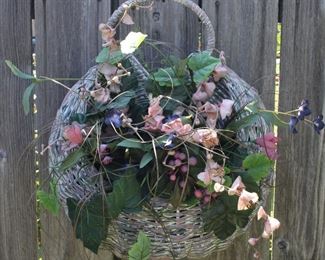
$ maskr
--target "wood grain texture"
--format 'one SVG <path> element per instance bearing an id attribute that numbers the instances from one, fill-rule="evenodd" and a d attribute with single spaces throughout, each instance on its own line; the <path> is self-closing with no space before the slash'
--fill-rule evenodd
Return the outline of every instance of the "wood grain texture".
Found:
<path id="1" fill-rule="evenodd" d="M 271 109 L 274 107 L 274 90 L 276 39 L 276 29 L 278 14 L 278 0 L 266 0 L 262 1 L 258 0 L 210 0 L 208 1 L 202 1 L 204 9 L 207 13 L 215 26 L 217 42 L 216 47 L 218 51 L 224 51 L 227 60 L 227 64 L 246 81 L 253 86 L 258 89 L 266 106 Z"/>
<path id="2" fill-rule="evenodd" d="M 258 90 L 262 97 L 263 101 L 267 108 L 274 109 L 274 97 L 276 38 L 276 30 L 278 15 L 278 0 L 272 0 L 261 1 L 257 0 L 212 0 L 210 1 L 202 1 L 203 8 L 209 16 L 215 27 L 217 40 L 216 49 L 220 51 L 224 51 L 229 66 L 247 82 Z M 227 250 L 207 258 L 207 260 L 224 259 L 253 259 L 254 250 L 247 243 L 248 238 L 260 236 L 263 223 L 255 221 L 247 234 L 237 239 L 233 245 Z M 270 255 L 268 241 L 263 241 L 257 248 L 261 254 L 263 259 L 269 259 Z M 268 211 L 270 208 L 270 201 L 268 201 Z M 271 193 L 269 197 L 271 199 Z"/>
<path id="3" fill-rule="evenodd" d="M 324 132 L 318 135 L 309 127 L 300 123 L 297 136 L 290 134 L 286 129 L 280 132 L 281 143 L 280 150 L 281 159 L 277 168 L 276 205 L 275 214 L 283 225 L 276 233 L 274 248 L 274 259 L 315 260 L 325 259 L 325 224 L 324 220 L 325 214 L 325 166 L 324 162 L 325 154 Z M 300 1 L 296 0 L 283 1 L 283 12 L 281 62 L 280 105 L 282 110 L 290 110 L 296 108 L 304 98 L 309 99 L 313 113 L 312 119 L 319 113 L 325 114 L 325 28 L 325 0 Z"/>
<path id="4" fill-rule="evenodd" d="M 98 24 L 107 20 L 111 10 L 111 1 L 107 0 L 84 0 L 70 1 L 60 0 L 54 1 L 36 0 L 35 4 L 36 12 L 36 48 L 37 70 L 38 75 L 44 75 L 57 78 L 80 78 L 91 66 L 95 64 L 95 58 L 101 46 L 101 40 L 98 31 Z M 81 260 L 86 259 L 97 260 L 104 259 L 109 260 L 111 256 L 109 252 L 101 252 L 97 257 L 82 247 L 82 243 L 78 240 L 74 239 L 73 230 L 64 213 L 61 213 L 60 217 L 56 218 L 43 211 L 41 218 L 42 232 L 42 247 L 43 259 L 48 260 Z M 37 103 L 38 109 L 37 120 L 37 124 L 41 137 L 39 143 L 47 145 L 50 126 L 66 92 L 67 91 L 58 85 L 48 84 L 44 84 L 37 90 Z M 40 160 L 40 169 L 44 187 L 46 186 L 49 175 L 47 168 L 47 152 Z M 65 82 L 70 87 L 74 82 Z"/>
<path id="5" fill-rule="evenodd" d="M 19 79 L 12 74 L 4 62 L 5 59 L 12 60 L 21 70 L 31 73 L 31 58 L 32 54 L 31 47 L 31 0 L 22 1 L 2 0 L 0 3 L 0 17 L 1 21 L 0 30 L 0 94 L 1 98 L 0 105 L 0 214 L 0 260 L 14 260 L 37 259 L 37 235 L 34 192 L 35 190 L 34 151 L 31 145 L 33 138 L 33 115 L 25 116 L 22 105 L 22 96 L 25 88 L 30 82 Z"/>
<path id="6" fill-rule="evenodd" d="M 129 26 L 121 24 L 120 29 L 121 40 L 125 37 L 129 31 L 139 31 L 148 34 L 148 39 L 166 55 L 175 55 L 184 58 L 190 53 L 198 49 L 199 45 L 199 40 L 200 24 L 198 18 L 189 10 L 180 4 L 169 0 L 156 0 L 150 8 L 132 9 L 129 13 L 136 24 Z M 143 50 L 143 56 L 137 56 L 140 61 L 147 64 L 147 68 L 151 71 L 156 68 L 162 63 L 158 61 L 164 58 L 152 45 L 146 44 L 140 49 Z M 125 0 L 120 0 L 119 3 L 122 4 Z M 198 1 L 196 0 L 193 2 L 198 3 Z"/>

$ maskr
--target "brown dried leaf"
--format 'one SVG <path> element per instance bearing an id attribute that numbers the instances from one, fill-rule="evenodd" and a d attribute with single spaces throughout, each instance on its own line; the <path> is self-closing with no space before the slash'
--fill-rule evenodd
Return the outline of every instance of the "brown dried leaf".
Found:
<path id="1" fill-rule="evenodd" d="M 126 13 L 123 18 L 122 20 L 122 24 L 123 23 L 127 25 L 133 25 L 134 23 L 134 22 L 131 16 L 127 13 Z"/>
<path id="2" fill-rule="evenodd" d="M 101 23 L 100 25 L 99 23 L 99 30 L 102 34 L 102 38 L 106 43 L 111 42 L 114 37 L 116 33 L 115 29 L 112 28 L 106 24 Z"/>

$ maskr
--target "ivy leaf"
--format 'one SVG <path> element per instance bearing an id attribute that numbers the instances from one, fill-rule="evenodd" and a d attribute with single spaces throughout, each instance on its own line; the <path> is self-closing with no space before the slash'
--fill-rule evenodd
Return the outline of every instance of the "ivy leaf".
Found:
<path id="1" fill-rule="evenodd" d="M 28 115 L 30 111 L 30 99 L 32 95 L 34 89 L 37 85 L 37 83 L 33 82 L 35 83 L 30 84 L 25 90 L 23 94 L 23 100 L 22 98 L 23 107 L 25 115 Z"/>
<path id="2" fill-rule="evenodd" d="M 52 192 L 48 193 L 42 190 L 37 190 L 36 195 L 37 198 L 42 206 L 52 214 L 56 216 L 59 214 L 60 205 L 59 202 L 58 198 L 56 194 Z"/>
<path id="3" fill-rule="evenodd" d="M 104 47 L 106 48 L 103 48 L 96 58 L 96 62 L 99 63 L 108 63 L 114 65 L 120 62 L 124 57 L 124 56 L 121 51 L 117 50 L 118 51 L 112 51 L 112 53 L 108 47 Z"/>
<path id="4" fill-rule="evenodd" d="M 142 32 L 133 32 L 131 31 L 126 37 L 125 39 L 120 42 L 121 48 L 121 52 L 124 54 L 130 54 L 134 52 L 141 44 L 145 39 L 148 36 L 145 34 L 140 33 Z"/>
<path id="5" fill-rule="evenodd" d="M 151 76 L 151 79 L 157 82 L 161 86 L 166 86 L 173 87 L 180 86 L 182 83 L 181 79 L 176 75 L 176 72 L 174 68 L 170 67 L 168 68 L 161 68 Z"/>
<path id="6" fill-rule="evenodd" d="M 135 92 L 133 91 L 128 91 L 124 92 L 119 96 L 112 102 L 105 108 L 107 109 L 116 109 L 125 108 L 135 96 Z"/>
<path id="7" fill-rule="evenodd" d="M 83 149 L 79 148 L 79 149 L 72 152 L 62 161 L 61 165 L 60 165 L 58 170 L 61 172 L 63 172 L 69 169 L 75 165 L 81 158 L 87 155 L 87 154 Z"/>
<path id="8" fill-rule="evenodd" d="M 138 235 L 137 242 L 134 244 L 132 246 L 128 253 L 128 256 L 130 260 L 149 260 L 150 258 L 150 253 L 151 249 L 150 240 L 141 230 Z"/>
<path id="9" fill-rule="evenodd" d="M 143 144 L 137 139 L 131 138 L 129 139 L 123 140 L 123 141 L 117 144 L 117 146 L 121 147 L 130 148 L 140 149 L 143 150 L 144 148 Z"/>
<path id="10" fill-rule="evenodd" d="M 243 162 L 243 168 L 248 171 L 247 172 L 253 180 L 257 182 L 268 175 L 270 170 L 271 170 L 272 165 L 272 161 L 265 155 L 261 153 L 256 153 L 258 154 L 252 154 L 247 156 Z"/>
<path id="11" fill-rule="evenodd" d="M 11 61 L 7 60 L 5 60 L 6 65 L 10 68 L 11 72 L 16 76 L 23 79 L 30 80 L 36 80 L 36 78 L 32 75 L 25 73 L 18 69 Z"/>
<path id="12" fill-rule="evenodd" d="M 67 202 L 69 217 L 72 223 L 75 228 L 76 236 L 79 239 L 83 241 L 83 245 L 90 250 L 96 254 L 98 253 L 98 249 L 101 243 L 107 236 L 107 230 L 109 222 L 107 218 L 108 212 L 107 206 L 102 196 L 99 195 L 84 203 L 79 203 L 75 200 L 71 198 L 67 198 Z"/>
<path id="13" fill-rule="evenodd" d="M 216 66 L 220 64 L 220 59 L 211 56 L 209 52 L 207 51 L 203 51 L 205 52 L 196 53 L 192 55 L 189 59 L 188 64 L 189 68 L 193 71 L 193 79 L 196 84 L 198 84 L 208 79 L 209 76 L 215 68 Z"/>
<path id="14" fill-rule="evenodd" d="M 141 160 L 139 168 L 141 169 L 145 167 L 147 164 L 151 162 L 153 158 L 153 154 L 151 152 L 147 152 L 146 155 L 145 153 Z"/>
<path id="15" fill-rule="evenodd" d="M 249 220 L 249 217 L 252 211 L 253 210 L 237 211 L 238 197 L 234 196 L 228 196 L 225 192 L 218 197 L 216 201 L 212 203 L 204 209 L 203 213 L 204 229 L 209 232 L 213 231 L 214 233 L 219 239 L 224 240 L 233 234 L 238 226 L 242 228 L 246 226 Z"/>
<path id="16" fill-rule="evenodd" d="M 135 211 L 139 209 L 139 205 L 141 200 L 140 185 L 137 180 L 135 174 L 131 174 L 131 176 L 129 171 L 126 175 L 121 177 L 113 183 L 113 191 L 107 195 L 108 215 L 110 219 L 114 219 L 118 217 L 119 214 L 123 211 L 127 212 L 131 212 Z"/>

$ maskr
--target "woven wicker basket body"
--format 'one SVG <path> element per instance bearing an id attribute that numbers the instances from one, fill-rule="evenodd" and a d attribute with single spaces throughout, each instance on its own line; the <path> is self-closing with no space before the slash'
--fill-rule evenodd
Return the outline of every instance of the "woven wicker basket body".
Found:
<path id="1" fill-rule="evenodd" d="M 117 256 L 122 258 L 126 257 L 129 246 L 135 242 L 138 232 L 142 230 L 151 239 L 152 258 L 169 257 L 176 259 L 189 258 L 197 258 L 207 256 L 218 250 L 222 250 L 232 243 L 235 238 L 244 233 L 248 225 L 244 229 L 237 228 L 233 235 L 223 241 L 217 239 L 213 233 L 207 233 L 203 231 L 202 211 L 200 205 L 189 207 L 184 206 L 177 209 L 173 208 L 166 200 L 159 198 L 153 198 L 150 203 L 150 208 L 144 208 L 141 212 L 129 214 L 123 213 L 110 225 L 107 239 L 103 244 Z M 49 143 L 53 144 L 50 150 L 50 166 L 54 167 L 64 160 L 69 153 L 62 151 L 60 143 L 56 140 L 62 140 L 63 128 L 68 125 L 70 116 L 75 113 L 86 113 L 88 104 L 78 96 L 80 88 L 85 88 L 89 91 L 93 89 L 97 70 L 96 66 L 91 68 L 83 78 L 73 86 L 71 91 L 67 94 L 58 112 L 52 128 Z M 62 205 L 66 208 L 66 198 L 74 198 L 81 201 L 101 192 L 100 185 L 94 177 L 99 175 L 98 171 L 91 165 L 77 165 L 63 173 L 53 173 L 58 181 L 58 191 Z M 248 104 L 254 101 L 264 107 L 256 91 L 231 70 L 227 68 L 228 72 L 226 77 L 218 82 L 214 95 L 210 101 L 218 104 L 224 99 L 231 99 L 235 101 L 234 108 L 235 114 Z M 134 56 L 128 56 L 139 83 L 136 90 L 138 102 L 147 102 L 147 97 L 143 86 L 148 74 Z M 207 49 L 212 50 L 214 46 L 214 32 L 209 20 L 204 12 L 190 1 L 180 0 L 174 0 L 192 9 L 200 18 L 206 26 L 207 30 L 213 37 L 208 40 Z M 262 119 L 259 125 L 242 131 L 237 136 L 239 140 L 246 141 L 253 140 L 270 130 Z M 120 6 L 107 23 L 114 28 L 126 8 L 136 4 L 147 4 L 148 1 L 132 0 L 126 2 L 126 5 Z M 267 197 L 267 188 L 261 186 L 262 200 Z M 244 116 L 243 113 L 238 113 L 237 119 Z M 255 216 L 256 212 L 251 215 L 251 219 Z M 256 149 L 253 145 L 252 152 Z"/>

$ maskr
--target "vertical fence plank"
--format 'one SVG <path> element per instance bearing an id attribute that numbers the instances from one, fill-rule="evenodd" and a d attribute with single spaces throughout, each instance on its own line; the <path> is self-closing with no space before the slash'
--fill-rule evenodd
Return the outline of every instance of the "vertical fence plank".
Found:
<path id="1" fill-rule="evenodd" d="M 169 0 L 156 0 L 150 8 L 131 9 L 130 13 L 136 25 L 131 26 L 121 25 L 120 30 L 121 40 L 125 37 L 130 30 L 137 31 L 137 30 L 147 34 L 150 41 L 160 49 L 165 55 L 169 55 L 169 54 L 184 58 L 191 52 L 198 49 L 200 26 L 198 18 L 190 11 L 180 4 Z M 151 45 L 146 44 L 145 47 L 143 61 L 139 56 L 139 60 L 146 63 L 149 70 L 153 70 L 162 58 L 161 54 L 154 49 Z M 121 5 L 126 0 L 119 0 Z M 194 0 L 196 4 L 199 0 Z"/>
<path id="2" fill-rule="evenodd" d="M 0 83 L 1 81 L 0 94 L 1 98 L 0 105 L 0 213 L 0 259 L 5 260 L 15 259 L 20 260 L 37 258 L 37 231 L 36 224 L 35 199 L 34 195 L 35 187 L 34 148 L 30 149 L 33 138 L 33 126 L 32 115 L 25 116 L 22 107 L 22 96 L 24 89 L 30 82 L 18 79 L 14 76 L 6 66 L 4 62 L 5 59 L 11 60 L 16 64 L 24 71 L 31 74 L 31 60 L 32 52 L 31 43 L 32 39 L 31 26 L 31 0 L 22 1 L 2 0 L 0 3 L 0 33 L 1 37 L 0 42 Z"/>
<path id="3" fill-rule="evenodd" d="M 111 10 L 111 0 L 94 1 L 90 0 L 68 1 L 63 0 L 51 1 L 36 0 L 35 4 L 36 8 L 36 48 L 37 70 L 38 75 L 45 75 L 50 77 L 69 78 L 80 78 L 95 61 L 101 42 L 98 31 L 98 23 L 107 20 Z M 42 253 L 45 260 L 51 259 L 55 260 L 110 259 L 110 252 L 102 252 L 97 256 L 93 255 L 87 250 L 82 247 L 82 243 L 74 238 L 71 225 L 62 211 L 60 217 L 56 218 L 45 212 L 42 212 L 41 220 L 42 232 Z M 37 105 L 38 109 L 37 120 L 37 127 L 40 133 L 40 144 L 47 144 L 51 124 L 66 92 L 67 91 L 58 85 L 48 84 L 44 84 L 37 90 Z M 45 186 L 49 176 L 47 168 L 47 153 L 40 160 L 40 167 L 42 182 Z M 71 87 L 72 82 L 64 82 Z"/>
<path id="4" fill-rule="evenodd" d="M 300 123 L 298 135 L 293 135 L 284 130 L 280 133 L 281 142 L 280 153 L 283 160 L 278 162 L 276 190 L 276 215 L 283 225 L 276 234 L 276 238 L 274 246 L 274 259 L 324 259 L 325 255 L 324 233 L 325 227 L 324 217 L 325 213 L 325 176 L 325 166 L 324 161 L 325 155 L 324 132 L 319 135 L 313 132 L 312 128 Z M 296 108 L 304 97 L 310 100 L 313 117 L 320 113 L 325 114 L 325 87 L 325 0 L 300 1 L 296 0 L 283 1 L 282 44 L 281 59 L 280 106 L 282 110 L 290 110 Z"/>
<path id="5" fill-rule="evenodd" d="M 208 14 L 214 25 L 217 41 L 216 48 L 220 51 L 224 51 L 228 65 L 246 81 L 258 90 L 267 108 L 274 109 L 274 92 L 276 52 L 276 30 L 278 14 L 278 0 L 272 0 L 261 1 L 257 0 L 214 0 L 212 1 L 202 1 L 203 8 Z M 262 223 L 257 223 L 255 221 L 247 234 L 238 239 L 229 249 L 209 258 L 210 259 L 251 259 L 253 256 L 253 251 L 247 242 L 248 238 L 260 235 Z M 269 244 L 266 240 L 259 245 L 258 249 L 262 255 L 262 259 L 268 259 L 270 254 L 269 251 Z"/>

